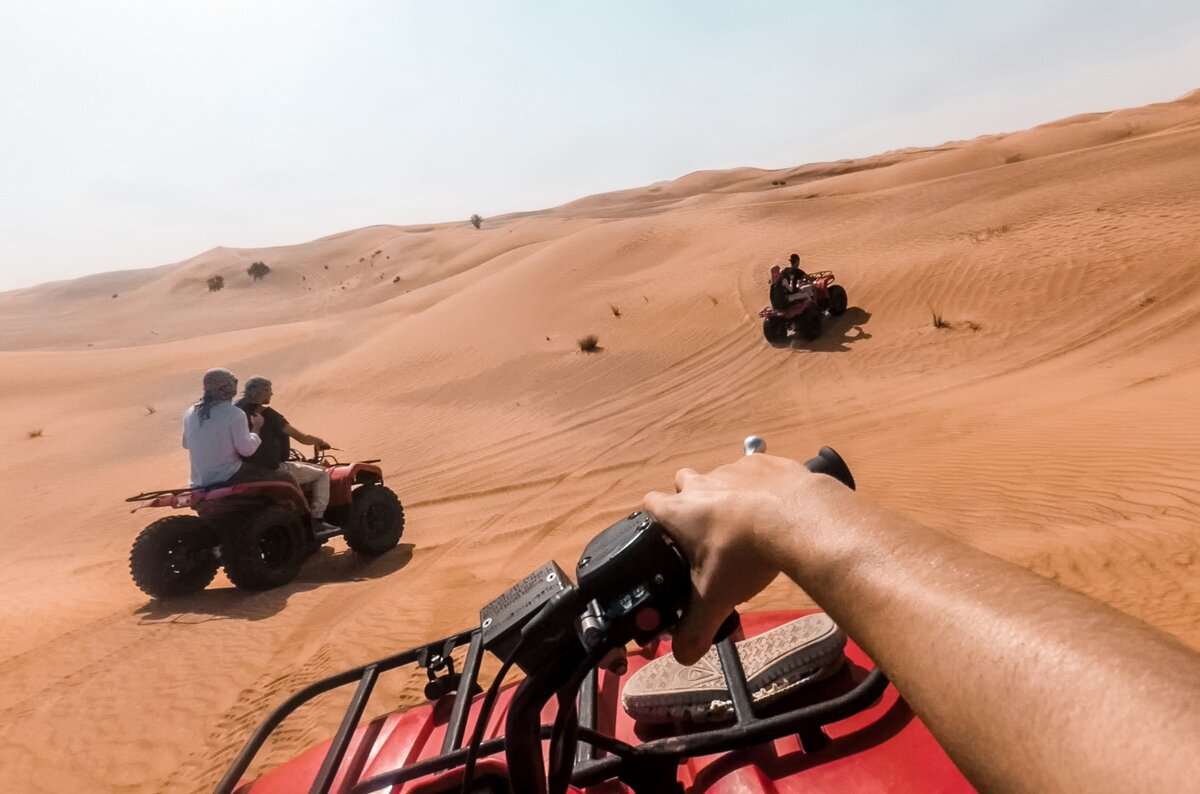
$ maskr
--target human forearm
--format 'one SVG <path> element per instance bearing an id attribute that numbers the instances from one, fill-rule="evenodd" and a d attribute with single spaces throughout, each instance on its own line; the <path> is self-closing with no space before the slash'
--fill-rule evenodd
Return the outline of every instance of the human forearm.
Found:
<path id="1" fill-rule="evenodd" d="M 1200 699 L 1200 656 L 1140 622 L 1030 572 L 902 518 L 855 494 L 832 492 L 818 502 L 796 506 L 795 526 L 809 528 L 802 538 L 774 536 L 763 539 L 785 573 L 803 587 L 887 673 L 960 767 L 981 789 L 993 791 L 1168 791 L 1200 778 L 1196 754 L 1175 752 L 1175 748 L 1200 741 L 1200 720 L 1193 708 Z M 831 507 L 836 513 L 819 525 L 806 511 Z"/>

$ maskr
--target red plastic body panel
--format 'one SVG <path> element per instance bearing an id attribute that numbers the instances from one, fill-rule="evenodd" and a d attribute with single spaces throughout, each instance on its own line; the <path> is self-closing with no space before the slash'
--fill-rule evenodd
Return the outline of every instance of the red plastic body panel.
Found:
<path id="1" fill-rule="evenodd" d="M 732 794 L 877 794 L 957 794 L 974 791 L 924 726 L 890 685 L 878 703 L 825 729 L 832 742 L 825 748 L 807 755 L 794 735 L 746 749 L 685 760 L 678 768 L 678 779 L 689 793 Z M 436 703 L 382 716 L 357 728 L 331 790 L 342 793 L 363 780 L 439 754 L 452 704 L 452 696 Z M 281 794 L 308 790 L 330 744 L 325 742 L 240 789 L 237 794 Z M 620 706 L 621 679 L 602 671 L 598 695 L 598 729 L 633 745 L 671 733 L 652 733 L 636 726 Z M 397 794 L 457 792 L 462 770 L 452 770 L 379 791 Z M 750 637 L 807 613 L 803 612 L 746 613 L 741 617 L 746 635 Z M 861 680 L 873 665 L 852 641 L 845 649 L 850 663 L 831 687 L 848 687 Z M 514 689 L 511 685 L 501 693 L 484 738 L 500 736 Z M 670 643 L 665 641 L 643 653 L 630 654 L 628 675 L 653 658 L 670 652 Z M 506 770 L 502 753 L 479 761 L 476 780 L 490 772 L 503 776 Z M 618 782 L 610 781 L 585 789 L 586 794 L 626 794 L 631 790 Z M 542 713 L 544 723 L 554 720 L 553 700 Z M 469 738 L 474 726 L 473 718 L 467 723 L 466 734 Z M 481 695 L 472 706 L 472 718 L 476 715 Z"/>
<path id="2" fill-rule="evenodd" d="M 148 507 L 170 507 L 176 509 L 196 509 L 198 505 L 233 496 L 250 496 L 263 497 L 285 505 L 299 512 L 307 514 L 309 509 L 306 497 L 298 486 L 287 482 L 256 482 L 213 488 L 201 488 L 160 496 L 135 509 L 140 509 Z"/>
<path id="3" fill-rule="evenodd" d="M 374 474 L 380 483 L 383 479 L 381 467 L 370 464 L 355 463 L 351 464 L 337 465 L 330 469 L 331 484 L 330 491 L 330 506 L 349 505 L 352 500 L 352 488 L 358 479 L 360 473 Z"/>

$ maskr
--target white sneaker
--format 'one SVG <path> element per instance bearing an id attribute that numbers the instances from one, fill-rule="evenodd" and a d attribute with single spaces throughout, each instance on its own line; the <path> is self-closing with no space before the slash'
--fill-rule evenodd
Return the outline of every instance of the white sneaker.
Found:
<path id="1" fill-rule="evenodd" d="M 315 531 L 319 533 L 336 532 L 341 531 L 340 527 L 331 524 L 322 519 L 315 519 Z"/>

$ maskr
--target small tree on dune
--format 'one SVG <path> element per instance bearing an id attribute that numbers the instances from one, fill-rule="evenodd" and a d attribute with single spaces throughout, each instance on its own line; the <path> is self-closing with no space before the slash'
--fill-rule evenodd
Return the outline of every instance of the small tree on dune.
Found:
<path id="1" fill-rule="evenodd" d="M 252 278 L 254 281 L 258 281 L 267 275 L 271 271 L 268 265 L 261 261 L 256 261 L 248 267 L 247 272 Z"/>
<path id="2" fill-rule="evenodd" d="M 215 275 L 207 279 L 207 284 L 209 292 L 215 292 L 221 290 L 224 286 L 224 278 L 220 275 Z"/>
<path id="3" fill-rule="evenodd" d="M 478 214 L 473 214 L 470 218 L 471 223 L 475 229 L 479 229 L 484 219 Z"/>

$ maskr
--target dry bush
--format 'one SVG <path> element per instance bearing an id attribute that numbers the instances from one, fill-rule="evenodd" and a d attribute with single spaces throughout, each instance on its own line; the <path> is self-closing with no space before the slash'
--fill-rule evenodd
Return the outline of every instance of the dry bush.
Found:
<path id="1" fill-rule="evenodd" d="M 965 325 L 973 332 L 977 332 L 982 330 L 982 325 L 974 321 L 966 321 Z"/>
<path id="2" fill-rule="evenodd" d="M 251 276 L 254 281 L 258 281 L 267 275 L 270 271 L 270 267 L 261 261 L 256 261 L 247 268 L 247 273 Z"/>
<path id="3" fill-rule="evenodd" d="M 42 437 L 44 430 L 40 428 L 39 429 L 27 431 L 27 438 L 31 439 Z"/>
<path id="4" fill-rule="evenodd" d="M 610 304 L 610 309 L 614 317 L 620 318 L 622 316 L 620 309 L 616 305 Z"/>
<path id="5" fill-rule="evenodd" d="M 217 292 L 224 288 L 224 278 L 220 275 L 215 275 L 207 278 L 207 287 L 210 292 Z"/>
<path id="6" fill-rule="evenodd" d="M 147 415 L 152 415 L 156 413 L 156 408 L 151 405 L 146 405 Z"/>
<path id="7" fill-rule="evenodd" d="M 590 353 L 599 352 L 598 338 L 595 334 L 590 334 L 576 341 L 581 352 Z"/>
<path id="8" fill-rule="evenodd" d="M 476 229 L 480 229 L 483 219 L 479 214 L 474 214 L 469 218 L 470 222 L 474 227 Z"/>
<path id="9" fill-rule="evenodd" d="M 931 310 L 933 327 L 937 329 L 948 329 L 952 327 L 950 322 L 946 320 L 935 310 Z"/>

